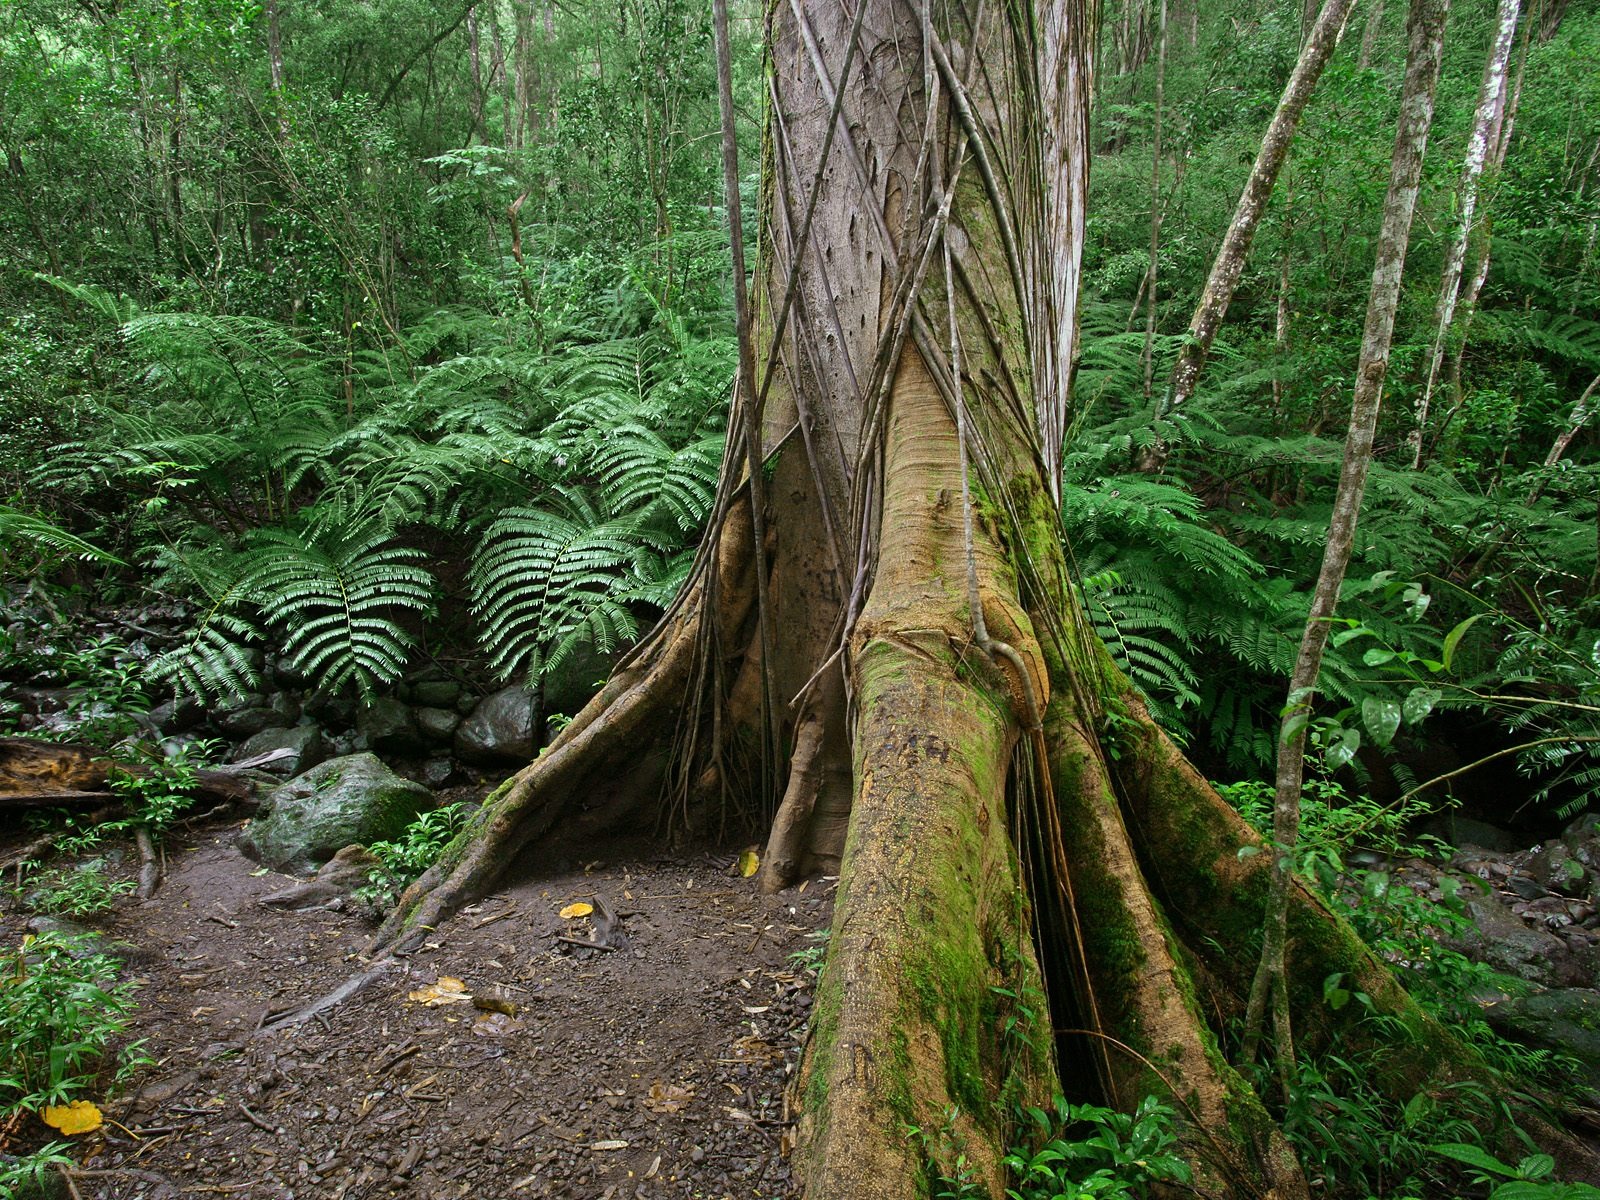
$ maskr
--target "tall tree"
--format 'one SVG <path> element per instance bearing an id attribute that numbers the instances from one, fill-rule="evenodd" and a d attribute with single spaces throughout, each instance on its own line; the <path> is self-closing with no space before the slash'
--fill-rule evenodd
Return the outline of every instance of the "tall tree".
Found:
<path id="1" fill-rule="evenodd" d="M 1258 1099 L 1225 1064 L 1189 973 L 1199 964 L 1216 1011 L 1240 1011 L 1250 979 L 1239 948 L 1261 921 L 1270 865 L 1239 853 L 1257 839 L 1172 746 L 1086 625 L 1065 566 L 1060 534 L 1061 451 L 1084 233 L 1091 36 L 1084 0 L 1044 0 L 1035 7 L 881 0 L 836 5 L 783 0 L 769 9 L 769 157 L 751 313 L 713 522 L 688 585 L 662 622 L 544 754 L 494 794 L 374 936 L 374 954 L 409 944 L 492 883 L 519 852 L 560 824 L 581 833 L 629 819 L 664 793 L 676 820 L 706 825 L 737 804 L 772 826 L 765 870 L 773 887 L 819 865 L 840 870 L 835 922 L 798 1090 L 802 1168 L 811 1194 L 841 1200 L 919 1195 L 939 1154 L 904 1131 L 949 1125 L 987 1194 L 998 1196 L 1010 1103 L 1054 1088 L 1058 1071 L 1124 1106 L 1151 1090 L 1175 1097 L 1189 1115 L 1183 1142 L 1209 1194 L 1303 1196 L 1306 1181 Z M 1321 980 L 1340 972 L 1409 1032 L 1396 1048 L 1394 1085 L 1410 1090 L 1471 1066 L 1348 929 L 1294 883 L 1294 997 L 1355 1041 L 1374 1035 L 1320 1005 Z"/>
<path id="2" fill-rule="evenodd" d="M 1447 341 L 1455 318 L 1469 243 L 1474 229 L 1479 192 L 1486 165 L 1495 149 L 1496 132 L 1506 115 L 1508 92 L 1508 69 L 1522 0 L 1500 0 L 1457 194 L 1458 216 L 1455 232 L 1446 254 L 1434 318 L 1434 327 L 1423 387 L 1416 404 L 1415 425 L 1409 436 L 1414 470 L 1422 466 L 1424 454 L 1424 442 L 1431 400 L 1445 358 Z"/>
<path id="3" fill-rule="evenodd" d="M 1298 836 L 1307 731 L 1333 616 L 1348 567 L 1370 467 L 1380 405 L 1389 360 L 1407 250 L 1433 114 L 1449 0 L 1412 0 L 1407 23 L 1408 53 L 1388 190 L 1383 212 L 1345 450 L 1323 558 L 1292 675 L 1279 736 L 1274 808 L 1274 868 L 1262 956 L 1251 988 L 1243 1052 L 1247 1060 L 1254 1055 L 1269 994 L 1272 1001 L 1276 1045 L 1274 1058 L 1287 1096 L 1295 1057 L 1285 958 L 1294 850 Z"/>
<path id="4" fill-rule="evenodd" d="M 1326 0 L 1301 47 L 1299 57 L 1263 139 L 1191 321 L 1187 339 L 1172 370 L 1164 395 L 1155 407 L 1157 418 L 1183 405 L 1191 397 L 1207 357 L 1239 283 L 1253 241 L 1303 113 L 1326 66 L 1338 44 L 1355 0 Z"/>

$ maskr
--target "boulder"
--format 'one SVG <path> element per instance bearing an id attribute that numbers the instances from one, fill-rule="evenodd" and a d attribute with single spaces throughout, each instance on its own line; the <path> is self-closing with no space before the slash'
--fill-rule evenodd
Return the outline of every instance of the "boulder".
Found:
<path id="1" fill-rule="evenodd" d="M 461 717 L 452 709 L 424 707 L 415 710 L 415 717 L 417 725 L 424 737 L 430 741 L 438 743 L 449 743 L 461 721 Z"/>
<path id="2" fill-rule="evenodd" d="M 532 696 L 520 686 L 511 686 L 487 696 L 461 724 L 455 733 L 454 744 L 457 757 L 480 764 L 527 763 L 536 752 L 534 729 L 535 708 Z"/>
<path id="3" fill-rule="evenodd" d="M 264 764 L 260 769 L 286 776 L 297 775 L 320 763 L 327 756 L 320 729 L 314 723 L 285 729 L 269 729 L 253 736 L 240 745 L 232 757 L 232 761 L 238 762 L 280 750 L 291 750 L 292 756 Z"/>
<path id="4" fill-rule="evenodd" d="M 1483 1015 L 1492 1028 L 1507 1038 L 1535 1048 L 1558 1051 L 1572 1056 L 1582 1063 L 1589 1086 L 1600 1086 L 1600 992 L 1587 988 L 1560 988 L 1506 999 L 1484 1008 Z"/>
<path id="5" fill-rule="evenodd" d="M 231 704 L 214 709 L 209 715 L 213 725 L 227 737 L 239 739 L 248 738 L 269 728 L 285 728 L 293 724 L 298 714 L 298 707 L 293 717 L 288 715 L 263 695 L 248 695 Z"/>
<path id="6" fill-rule="evenodd" d="M 243 852 L 267 866 L 292 873 L 309 874 L 349 844 L 396 839 L 416 816 L 434 805 L 429 788 L 398 776 L 372 754 L 359 754 L 327 761 L 275 789 L 263 803 L 261 811 L 240 836 L 239 847 Z"/>
<path id="7" fill-rule="evenodd" d="M 413 700 L 419 705 L 437 708 L 453 708 L 462 691 L 460 684 L 450 680 L 430 680 L 416 683 L 412 685 Z"/>
<path id="8" fill-rule="evenodd" d="M 410 756 L 424 752 L 426 744 L 412 709 L 396 698 L 379 697 L 361 709 L 356 718 L 357 736 L 365 739 L 366 747 L 380 754 Z"/>
<path id="9" fill-rule="evenodd" d="M 1558 969 L 1567 962 L 1569 953 L 1567 945 L 1552 933 L 1529 927 L 1494 895 L 1471 894 L 1464 898 L 1474 928 L 1443 939 L 1446 945 L 1475 961 L 1486 963 L 1499 971 L 1517 978 L 1546 985 L 1564 982 L 1557 977 Z"/>

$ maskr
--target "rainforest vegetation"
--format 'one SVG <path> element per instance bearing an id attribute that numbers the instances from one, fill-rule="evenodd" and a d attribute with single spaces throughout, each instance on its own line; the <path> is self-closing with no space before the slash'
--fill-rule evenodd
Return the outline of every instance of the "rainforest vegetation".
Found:
<path id="1" fill-rule="evenodd" d="M 1102 0 L 1100 4 L 779 0 L 767 9 L 683 0 L 298 3 L 292 0 L 9 0 L 0 23 L 0 732 L 79 742 L 163 766 L 151 708 L 219 710 L 286 677 L 327 703 L 372 710 L 431 672 L 532 693 L 555 742 L 396 879 L 371 954 L 399 951 L 483 892 L 545 833 L 573 820 L 599 833 L 646 812 L 668 838 L 759 837 L 763 886 L 843 875 L 798 1097 L 800 1171 L 813 1197 L 1118 1195 L 1180 1180 L 1210 1195 L 1592 1197 L 1599 1157 L 1562 1119 L 1580 1091 L 1570 1060 L 1493 1035 L 1468 997 L 1505 982 L 1440 941 L 1472 921 L 1461 898 L 1390 893 L 1387 863 L 1450 851 L 1454 814 L 1549 839 L 1597 803 L 1600 781 L 1600 6 L 1589 0 Z M 71 691 L 68 719 L 41 725 L 23 692 L 45 683 Z M 164 828 L 146 788 L 129 832 Z M 151 610 L 182 637 L 141 644 Z M 864 1073 L 853 1056 L 871 1044 L 896 1047 Z"/>

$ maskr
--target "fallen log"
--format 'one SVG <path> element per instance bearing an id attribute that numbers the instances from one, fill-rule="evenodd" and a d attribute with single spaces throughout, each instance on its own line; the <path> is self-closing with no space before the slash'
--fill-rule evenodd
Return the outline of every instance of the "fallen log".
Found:
<path id="1" fill-rule="evenodd" d="M 150 767 L 117 762 L 91 746 L 71 743 L 56 743 L 14 736 L 0 738 L 0 811 L 53 806 L 102 805 L 116 798 L 109 784 L 111 768 L 135 775 L 150 774 Z M 234 803 L 251 800 L 257 783 L 244 772 L 291 753 L 278 751 L 224 767 L 199 770 L 194 794 L 197 799 Z"/>

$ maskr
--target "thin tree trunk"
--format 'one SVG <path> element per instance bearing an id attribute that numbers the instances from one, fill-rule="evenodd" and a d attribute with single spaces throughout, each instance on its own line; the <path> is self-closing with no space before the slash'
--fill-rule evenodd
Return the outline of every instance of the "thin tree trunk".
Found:
<path id="1" fill-rule="evenodd" d="M 1369 68 L 1382 28 L 1382 22 L 1385 9 L 1385 0 L 1371 0 L 1359 50 L 1358 66 L 1363 71 Z"/>
<path id="2" fill-rule="evenodd" d="M 1412 449 L 1412 469 L 1420 469 L 1424 460 L 1424 438 L 1433 392 L 1439 378 L 1461 288 L 1463 270 L 1474 225 L 1480 182 L 1495 147 L 1495 134 L 1505 114 L 1507 95 L 1507 72 L 1520 10 L 1520 0 L 1500 0 L 1495 31 L 1484 69 L 1480 93 L 1457 195 L 1459 216 L 1455 235 L 1446 256 L 1434 318 L 1434 332 L 1423 389 L 1416 404 L 1415 426 L 1407 440 Z"/>
<path id="3" fill-rule="evenodd" d="M 1145 337 L 1143 350 L 1144 394 L 1147 403 L 1152 397 L 1154 370 L 1154 345 L 1156 329 L 1156 308 L 1161 218 L 1161 170 L 1164 97 L 1167 49 L 1167 0 L 1159 0 L 1158 36 L 1151 173 L 1151 226 L 1147 275 L 1145 287 L 1146 315 Z"/>
<path id="4" fill-rule="evenodd" d="M 1189 327 L 1189 336 L 1174 366 L 1164 397 L 1154 412 L 1157 419 L 1185 403 L 1190 398 L 1243 271 L 1252 242 L 1287 154 L 1299 121 L 1322 72 L 1336 48 L 1354 0 L 1326 0 L 1300 52 L 1299 58 L 1263 140 Z"/>
<path id="5" fill-rule="evenodd" d="M 1449 0 L 1412 0 L 1408 20 L 1408 54 L 1388 193 L 1383 214 L 1346 445 L 1323 561 L 1291 679 L 1278 742 L 1273 842 L 1273 871 L 1262 956 L 1251 989 L 1241 1053 L 1247 1062 L 1255 1055 L 1270 994 L 1274 1018 L 1275 1064 L 1287 1095 L 1295 1061 L 1285 964 L 1288 900 L 1292 885 L 1308 724 L 1332 617 L 1350 558 L 1368 472 L 1391 346 L 1405 260 L 1432 118 Z"/>

